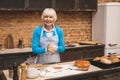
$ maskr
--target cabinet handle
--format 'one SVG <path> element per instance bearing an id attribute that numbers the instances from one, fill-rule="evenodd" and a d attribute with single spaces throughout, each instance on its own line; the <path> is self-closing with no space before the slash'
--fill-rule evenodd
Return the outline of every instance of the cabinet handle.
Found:
<path id="1" fill-rule="evenodd" d="M 107 54 L 112 55 L 116 55 L 117 53 L 116 52 L 112 53 L 110 52 Z"/>
<path id="2" fill-rule="evenodd" d="M 114 47 L 112 46 L 117 46 L 119 44 L 110 44 L 112 43 L 108 44 L 109 46 Z"/>

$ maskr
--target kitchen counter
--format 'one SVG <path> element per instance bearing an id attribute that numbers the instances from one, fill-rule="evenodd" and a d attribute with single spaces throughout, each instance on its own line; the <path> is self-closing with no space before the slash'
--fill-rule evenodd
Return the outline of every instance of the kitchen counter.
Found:
<path id="1" fill-rule="evenodd" d="M 3 54 L 9 54 L 14 53 L 12 54 L 17 53 L 19 53 L 32 52 L 32 48 L 14 48 L 10 49 L 4 49 L 0 50 L 0 55 Z M 95 45 L 85 45 L 73 46 L 68 46 L 70 45 L 66 46 L 65 47 L 66 50 L 78 48 L 91 47 L 97 46 Z"/>
<path id="2" fill-rule="evenodd" d="M 27 53 L 32 52 L 32 48 L 14 48 L 12 49 L 8 49 L 0 50 L 0 55 L 5 54 L 13 54 L 16 53 L 14 54 L 19 53 Z"/>
<path id="3" fill-rule="evenodd" d="M 103 56 L 104 54 L 104 45 L 100 44 L 102 45 L 82 45 L 75 47 L 66 47 L 66 48 L 65 52 L 61 53 L 60 54 L 61 62 L 66 62 L 75 60 L 83 58 L 93 58 L 97 56 Z M 6 69 L 10 68 L 11 64 L 12 66 L 14 62 L 18 62 L 16 63 L 20 64 L 27 60 L 27 58 L 32 57 L 36 57 L 36 55 L 32 53 L 32 49 L 30 48 L 12 48 L 14 49 L 10 49 L 0 50 L 0 70 Z"/>
<path id="4" fill-rule="evenodd" d="M 67 49 L 76 48 L 85 47 L 96 46 L 94 45 L 76 45 L 78 46 L 74 45 L 69 45 L 69 44 L 64 47 Z"/>
<path id="5" fill-rule="evenodd" d="M 55 72 L 55 73 L 54 72 L 47 72 L 46 76 L 45 77 L 39 77 L 35 79 L 32 79 L 32 80 L 46 80 L 47 79 L 47 80 L 52 80 L 53 79 L 59 78 L 59 79 L 64 77 L 69 77 L 69 76 L 80 75 L 80 74 L 86 74 L 87 73 L 95 72 L 95 71 L 101 71 L 102 69 L 92 65 L 90 65 L 90 67 L 88 71 L 72 70 L 71 69 L 62 70 L 63 71 Z M 48 66 L 54 67 L 53 66 L 55 66 L 55 65 L 73 65 L 74 64 L 74 61 L 71 61 L 71 62 L 64 62 L 64 63 L 53 64 Z M 8 70 L 5 70 L 3 71 L 4 72 L 4 74 L 7 80 L 13 80 L 11 78 L 9 78 L 9 71 Z M 27 79 L 27 80 L 31 80 L 31 79 Z M 62 79 L 62 80 L 64 80 Z M 20 75 L 19 75 L 20 76 Z M 20 78 L 20 77 L 19 77 Z"/>
<path id="6" fill-rule="evenodd" d="M 31 80 L 83 80 L 81 79 L 85 80 L 83 79 L 88 80 L 85 78 L 87 78 L 91 77 L 89 78 L 95 77 L 95 80 L 102 80 L 101 77 L 101 76 L 109 74 L 108 75 L 110 74 L 119 72 L 118 75 L 120 72 L 120 67 L 117 67 L 105 69 L 100 68 L 93 65 L 90 65 L 90 67 L 88 71 L 73 70 L 68 70 L 70 69 L 66 70 L 68 69 L 64 70 L 54 73 L 47 73 L 45 77 L 43 77 L 39 76 L 38 78 L 34 79 Z M 9 74 L 8 70 L 3 70 L 4 75 L 6 78 L 6 80 L 11 80 L 13 79 L 9 78 L 8 74 L 9 76 Z M 62 65 L 73 65 L 74 61 L 70 61 L 70 62 L 57 63 L 57 64 Z M 51 64 L 53 65 L 49 65 L 52 66 L 57 65 L 55 64 Z M 113 76 L 112 79 L 109 80 L 114 80 Z M 118 78 L 115 79 L 118 80 L 120 77 Z M 32 79 L 28 79 L 26 80 L 30 80 Z M 108 80 L 110 79 L 106 79 L 104 80 Z"/>
<path id="7" fill-rule="evenodd" d="M 12 48 L 10 49 L 4 49 L 0 50 L 0 54 L 8 54 L 15 53 L 19 53 L 32 52 L 32 48 Z M 76 48 L 85 47 L 94 46 L 92 45 L 81 45 L 76 47 L 74 46 L 75 47 L 66 46 L 65 50 L 66 49 L 71 49 Z"/>
<path id="8" fill-rule="evenodd" d="M 32 48 L 14 48 L 10 49 L 4 49 L 0 50 L 0 55 L 3 54 L 10 54 L 13 53 L 11 54 L 18 53 L 25 53 L 32 52 Z M 83 48 L 90 47 L 103 46 L 103 44 L 98 44 L 100 45 L 85 45 L 73 46 L 75 45 L 71 46 L 67 45 L 65 47 L 66 50 L 79 48 Z"/>

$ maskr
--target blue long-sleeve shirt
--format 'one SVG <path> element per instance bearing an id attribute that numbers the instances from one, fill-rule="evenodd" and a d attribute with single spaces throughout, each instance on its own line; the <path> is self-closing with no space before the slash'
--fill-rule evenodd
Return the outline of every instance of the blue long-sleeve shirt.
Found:
<path id="1" fill-rule="evenodd" d="M 41 32 L 43 28 L 43 26 L 40 26 L 34 30 L 32 41 L 32 50 L 34 54 L 45 54 L 46 52 L 46 48 L 44 47 L 39 47 L 41 46 L 40 42 L 40 38 Z M 57 52 L 64 52 L 65 50 L 64 36 L 64 32 L 63 32 L 62 28 L 61 28 L 57 26 L 55 26 L 56 31 L 58 35 L 58 39 L 59 41 L 57 47 L 58 45 Z"/>

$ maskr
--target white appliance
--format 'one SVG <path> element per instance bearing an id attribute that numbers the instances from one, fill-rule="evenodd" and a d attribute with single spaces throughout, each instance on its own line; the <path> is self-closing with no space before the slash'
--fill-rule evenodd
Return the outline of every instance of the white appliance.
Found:
<path id="1" fill-rule="evenodd" d="M 115 53 L 120 54 L 120 3 L 118 2 L 114 2 L 112 3 L 106 3 L 98 4 L 98 8 L 97 12 L 94 12 L 92 16 L 92 39 L 93 41 L 97 41 L 97 42 L 105 44 L 105 55 L 107 55 L 109 53 Z"/>

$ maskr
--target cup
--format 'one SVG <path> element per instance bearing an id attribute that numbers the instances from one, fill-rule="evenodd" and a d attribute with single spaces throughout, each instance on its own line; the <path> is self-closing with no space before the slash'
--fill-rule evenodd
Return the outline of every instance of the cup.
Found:
<path id="1" fill-rule="evenodd" d="M 9 69 L 9 78 L 13 78 L 13 70 L 11 69 Z"/>

